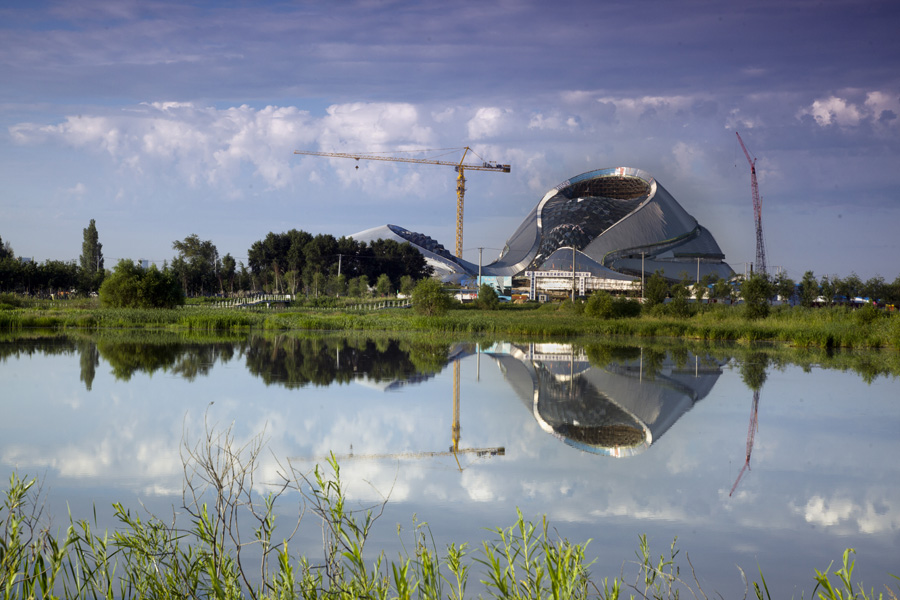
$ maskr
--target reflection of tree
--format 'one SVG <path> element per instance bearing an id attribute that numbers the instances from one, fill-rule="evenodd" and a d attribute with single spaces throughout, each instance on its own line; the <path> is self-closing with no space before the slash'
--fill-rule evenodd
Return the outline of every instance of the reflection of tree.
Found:
<path id="1" fill-rule="evenodd" d="M 611 362 L 621 362 L 640 359 L 641 351 L 639 347 L 616 344 L 600 343 L 586 344 L 584 348 L 590 364 L 599 368 L 606 368 Z"/>
<path id="2" fill-rule="evenodd" d="M 14 333 L 0 342 L 0 361 L 5 361 L 8 357 L 17 358 L 23 356 L 32 356 L 37 354 L 52 355 L 58 355 L 71 354 L 75 349 L 74 343 L 67 337 L 63 335 L 52 335 L 33 337 L 18 337 Z"/>
<path id="3" fill-rule="evenodd" d="M 153 373 L 160 370 L 170 370 L 174 373 L 190 380 L 200 375 L 208 375 L 213 365 L 219 360 L 228 360 L 234 355 L 234 346 L 230 343 L 161 342 L 106 340 L 97 341 L 98 353 L 111 365 L 113 374 L 117 379 L 128 381 L 136 372 Z"/>
<path id="4" fill-rule="evenodd" d="M 408 341 L 402 343 L 396 339 L 380 337 L 376 339 L 350 338 L 298 338 L 286 336 L 273 339 L 261 336 L 251 336 L 246 352 L 247 366 L 251 373 L 262 378 L 266 384 L 277 383 L 291 388 L 309 385 L 328 385 L 334 383 L 346 383 L 361 377 L 380 382 L 414 379 L 422 374 L 433 373 L 444 367 L 448 361 L 446 345 L 426 344 L 420 347 Z"/>
<path id="5" fill-rule="evenodd" d="M 85 387 L 90 392 L 92 388 L 92 383 L 95 377 L 96 369 L 99 365 L 100 358 L 100 354 L 95 343 L 87 340 L 78 340 L 77 347 L 80 353 L 80 380 L 85 383 Z"/>
<path id="6" fill-rule="evenodd" d="M 767 377 L 766 370 L 769 365 L 769 356 L 763 352 L 750 352 L 742 362 L 740 368 L 741 377 L 744 384 L 754 392 L 758 392 L 762 387 Z"/>

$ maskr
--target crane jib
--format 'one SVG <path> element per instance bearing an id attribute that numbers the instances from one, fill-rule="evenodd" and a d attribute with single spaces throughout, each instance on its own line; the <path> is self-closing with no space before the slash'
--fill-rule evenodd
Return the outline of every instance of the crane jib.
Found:
<path id="1" fill-rule="evenodd" d="M 463 162 L 470 148 L 465 146 L 462 158 L 458 162 L 424 159 L 366 154 L 334 153 L 296 150 L 293 154 L 337 158 L 347 158 L 357 160 L 368 160 L 452 166 L 458 174 L 457 191 L 456 238 L 456 256 L 462 259 L 462 238 L 463 228 L 462 224 L 465 187 L 464 170 L 510 173 L 512 168 L 507 164 L 500 164 L 489 161 L 484 161 L 480 164 L 468 164 Z"/>

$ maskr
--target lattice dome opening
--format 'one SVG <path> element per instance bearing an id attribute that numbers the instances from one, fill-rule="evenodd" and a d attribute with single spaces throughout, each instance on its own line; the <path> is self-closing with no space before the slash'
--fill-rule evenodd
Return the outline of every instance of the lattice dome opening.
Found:
<path id="1" fill-rule="evenodd" d="M 572 184 L 566 191 L 566 195 L 570 197 L 601 197 L 625 200 L 632 200 L 647 196 L 651 190 L 650 183 L 641 178 L 624 176 L 609 176 L 589 179 Z"/>
<path id="2" fill-rule="evenodd" d="M 643 443 L 645 439 L 643 430 L 637 427 L 623 424 L 596 426 L 583 426 L 567 424 L 560 430 L 568 439 L 589 445 L 608 448 L 619 447 L 634 447 Z"/>

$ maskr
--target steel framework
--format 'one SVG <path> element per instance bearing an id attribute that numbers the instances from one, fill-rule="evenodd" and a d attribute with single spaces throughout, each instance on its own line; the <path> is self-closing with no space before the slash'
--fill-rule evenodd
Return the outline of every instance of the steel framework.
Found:
<path id="1" fill-rule="evenodd" d="M 752 158 L 738 132 L 736 132 L 737 138 L 751 168 L 751 186 L 754 212 L 756 235 L 756 272 L 766 276 L 767 272 L 766 256 L 761 217 L 761 201 L 759 193 L 757 177 L 755 166 L 756 158 Z"/>

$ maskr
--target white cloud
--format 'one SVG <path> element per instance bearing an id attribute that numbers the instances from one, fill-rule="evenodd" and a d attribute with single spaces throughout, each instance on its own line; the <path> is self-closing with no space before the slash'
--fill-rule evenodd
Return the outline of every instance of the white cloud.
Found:
<path id="1" fill-rule="evenodd" d="M 467 123 L 467 129 L 469 138 L 475 140 L 496 136 L 504 130 L 505 126 L 509 119 L 511 114 L 510 110 L 497 107 L 482 107 L 477 110 L 475 116 Z"/>
<path id="2" fill-rule="evenodd" d="M 856 510 L 854 503 L 845 499 L 834 499 L 827 501 L 822 497 L 817 495 L 811 498 L 803 509 L 803 516 L 807 522 L 816 524 L 822 526 L 833 526 L 849 519 Z"/>
<path id="3" fill-rule="evenodd" d="M 332 151 L 379 152 L 378 151 L 421 148 L 431 143 L 433 136 L 431 129 L 422 125 L 418 110 L 414 105 L 406 103 L 353 103 L 330 106 L 327 110 L 327 115 L 321 122 L 322 132 L 318 141 L 323 150 Z"/>
<path id="4" fill-rule="evenodd" d="M 842 126 L 853 126 L 858 125 L 862 116 L 858 107 L 841 98 L 832 95 L 831 97 L 821 100 L 814 101 L 811 106 L 801 111 L 799 116 L 809 115 L 813 116 L 819 126 L 827 126 L 832 124 L 836 124 Z"/>
<path id="5" fill-rule="evenodd" d="M 697 176 L 705 171 L 706 158 L 704 153 L 699 147 L 683 142 L 677 142 L 671 151 L 672 159 L 671 169 L 675 174 L 689 179 Z"/>
<path id="6" fill-rule="evenodd" d="M 884 121 L 896 123 L 898 115 L 900 117 L 900 98 L 896 95 L 889 95 L 883 92 L 877 91 L 867 93 L 865 103 L 865 107 L 872 112 L 874 118 L 878 121 Z"/>
<path id="7" fill-rule="evenodd" d="M 620 98 L 606 97 L 598 98 L 596 102 L 615 106 L 617 115 L 621 118 L 634 119 L 659 113 L 670 115 L 683 110 L 688 110 L 697 99 L 695 96 L 646 96 L 630 98 Z"/>
<path id="8" fill-rule="evenodd" d="M 869 490 L 866 499 L 856 501 L 846 498 L 833 498 L 829 499 L 819 495 L 815 495 L 807 501 L 806 505 L 795 509 L 809 523 L 824 527 L 846 527 L 865 534 L 876 534 L 895 531 L 900 527 L 900 514 L 895 507 L 895 500 L 891 498 L 891 494 L 882 494 L 874 490 Z"/>
<path id="9" fill-rule="evenodd" d="M 870 91 L 865 94 L 864 100 L 855 102 L 850 99 L 833 95 L 823 99 L 817 99 L 810 105 L 798 111 L 797 117 L 812 116 L 820 127 L 835 125 L 846 128 L 855 127 L 866 121 L 870 121 L 881 126 L 890 126 L 897 123 L 897 118 L 900 114 L 900 97 L 880 91 Z M 850 91 L 847 96 L 860 96 L 858 91 Z"/>
<path id="10" fill-rule="evenodd" d="M 79 182 L 73 186 L 65 191 L 70 195 L 80 198 L 84 196 L 87 190 L 85 183 Z"/>

